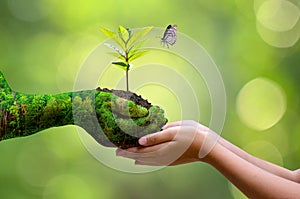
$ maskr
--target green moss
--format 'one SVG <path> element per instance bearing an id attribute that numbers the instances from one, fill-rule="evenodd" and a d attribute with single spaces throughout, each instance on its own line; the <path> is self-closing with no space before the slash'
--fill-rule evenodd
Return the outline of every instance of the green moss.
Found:
<path id="1" fill-rule="evenodd" d="M 103 92 L 96 90 L 87 90 L 75 92 L 71 92 L 53 95 L 49 94 L 42 95 L 26 94 L 12 91 L 1 72 L 0 73 L 0 140 L 29 135 L 36 133 L 44 129 L 54 127 L 72 124 L 80 126 L 86 130 L 96 141 L 105 146 L 116 146 L 124 148 L 138 145 L 138 138 L 144 135 L 160 131 L 161 127 L 168 121 L 164 116 L 164 110 L 157 106 L 153 106 L 148 109 L 138 105 L 132 101 L 121 98 L 109 92 Z"/>

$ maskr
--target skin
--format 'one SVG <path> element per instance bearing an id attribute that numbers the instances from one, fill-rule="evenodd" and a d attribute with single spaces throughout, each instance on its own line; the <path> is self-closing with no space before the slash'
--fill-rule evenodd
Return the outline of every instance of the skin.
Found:
<path id="1" fill-rule="evenodd" d="M 136 147 L 125 150 L 118 149 L 115 153 L 119 156 L 134 159 L 136 165 L 176 165 L 194 162 L 204 162 L 211 165 L 221 173 L 245 194 L 248 198 L 263 199 L 292 199 L 300 198 L 300 169 L 292 171 L 258 158 L 251 155 L 224 139 L 220 137 L 215 133 L 199 123 L 192 121 L 181 121 L 167 124 L 163 127 L 163 131 L 145 136 L 139 139 L 139 143 L 144 147 Z M 204 151 L 205 156 L 199 157 L 202 153 Z"/>

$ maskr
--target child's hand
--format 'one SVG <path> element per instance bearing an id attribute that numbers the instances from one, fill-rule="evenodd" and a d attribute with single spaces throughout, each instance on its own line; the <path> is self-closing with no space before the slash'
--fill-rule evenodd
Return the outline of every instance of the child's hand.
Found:
<path id="1" fill-rule="evenodd" d="M 199 152 L 204 142 L 205 138 L 211 139 L 212 136 L 207 136 L 210 132 L 208 128 L 196 122 L 192 121 L 181 121 L 168 124 L 163 127 L 163 131 L 145 136 L 139 139 L 139 144 L 144 147 L 136 147 L 125 150 L 118 149 L 116 152 L 118 156 L 121 156 L 134 159 L 136 164 L 143 165 L 175 165 L 198 161 L 200 161 Z"/>

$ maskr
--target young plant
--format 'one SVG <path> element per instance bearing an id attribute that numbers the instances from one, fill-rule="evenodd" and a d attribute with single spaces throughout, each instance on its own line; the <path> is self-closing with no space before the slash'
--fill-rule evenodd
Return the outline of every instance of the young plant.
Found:
<path id="1" fill-rule="evenodd" d="M 142 40 L 142 39 L 153 27 L 151 26 L 140 29 L 135 32 L 131 30 L 120 25 L 117 33 L 105 28 L 100 28 L 100 29 L 107 37 L 112 39 L 118 46 L 118 47 L 108 43 L 105 43 L 106 46 L 114 50 L 115 52 L 109 54 L 111 54 L 121 61 L 117 61 L 111 63 L 115 65 L 126 71 L 126 90 L 129 91 L 128 76 L 128 71 L 129 71 L 131 66 L 132 66 L 131 62 L 136 59 L 144 55 L 149 51 L 147 50 L 142 50 L 142 47 L 146 44 L 147 40 Z"/>

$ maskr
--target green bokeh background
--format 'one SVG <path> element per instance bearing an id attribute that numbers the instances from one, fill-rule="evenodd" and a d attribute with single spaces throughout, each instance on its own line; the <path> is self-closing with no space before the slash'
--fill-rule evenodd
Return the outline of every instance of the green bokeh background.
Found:
<path id="1" fill-rule="evenodd" d="M 298 169 L 300 160 L 299 90 L 300 80 L 300 55 L 299 42 L 286 48 L 280 48 L 268 44 L 258 31 L 260 25 L 256 18 L 255 12 L 263 0 L 248 1 L 244 0 L 205 1 L 197 0 L 154 0 L 150 1 L 132 0 L 109 0 L 105 1 L 87 0 L 60 1 L 56 0 L 2 0 L 0 4 L 0 70 L 4 72 L 8 81 L 14 90 L 32 93 L 58 93 L 72 90 L 78 69 L 88 55 L 105 37 L 98 29 L 102 26 L 115 30 L 119 24 L 133 28 L 151 25 L 158 27 L 165 27 L 169 24 L 177 24 L 179 30 L 194 39 L 205 48 L 218 66 L 224 81 L 227 97 L 227 114 L 222 136 L 253 154 L 291 169 Z M 22 198 L 27 199 L 44 198 L 67 199 L 122 198 L 126 199 L 145 198 L 244 198 L 226 179 L 210 166 L 200 163 L 196 163 L 167 168 L 146 174 L 132 174 L 120 172 L 105 166 L 90 155 L 84 147 L 74 126 L 67 126 L 46 130 L 30 137 L 7 140 L 0 143 L 0 197 L 7 199 Z M 283 91 L 286 104 L 286 109 L 281 119 L 270 128 L 263 130 L 255 130 L 244 123 L 237 111 L 237 100 L 240 90 L 250 81 L 259 77 L 267 78 L 276 84 Z M 171 104 L 162 104 L 167 110 L 172 120 L 178 119 L 171 110 Z M 299 20 L 292 31 L 300 36 Z M 291 31 L 278 33 L 282 38 L 290 37 Z M 208 126 L 208 116 L 204 116 L 201 122 Z M 300 1 L 294 0 L 293 4 L 300 8 Z M 178 108 L 178 102 L 173 99 L 174 109 Z M 116 71 L 121 76 L 123 71 Z M 165 97 L 171 97 L 168 92 Z M 158 99 L 165 103 L 165 99 Z M 154 103 L 157 98 L 153 97 Z"/>

